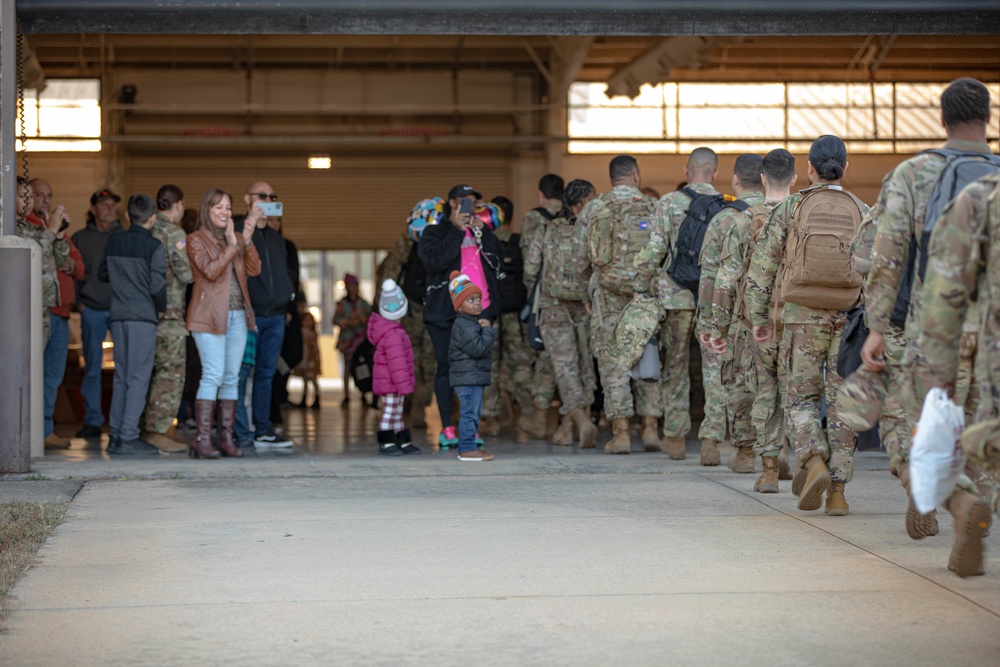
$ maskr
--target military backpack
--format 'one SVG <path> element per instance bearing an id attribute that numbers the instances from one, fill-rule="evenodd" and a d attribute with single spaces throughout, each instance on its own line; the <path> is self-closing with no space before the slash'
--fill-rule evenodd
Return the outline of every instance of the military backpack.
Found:
<path id="1" fill-rule="evenodd" d="M 689 188 L 684 188 L 680 191 L 691 199 L 686 215 L 680 226 L 671 263 L 667 270 L 668 275 L 680 286 L 690 290 L 697 297 L 701 273 L 699 261 L 705 234 L 711 220 L 725 208 L 733 208 L 740 211 L 748 210 L 749 204 L 742 200 L 726 201 L 722 194 L 701 194 Z"/>
<path id="2" fill-rule="evenodd" d="M 864 204 L 852 194 L 837 186 L 825 185 L 803 191 L 789 221 L 783 263 L 782 295 L 786 302 L 812 308 L 828 310 L 847 310 L 859 300 L 863 277 L 851 268 L 851 244 L 861 225 Z"/>
<path id="3" fill-rule="evenodd" d="M 545 262 L 543 269 L 542 288 L 548 296 L 565 301 L 586 301 L 590 264 L 586 242 L 574 218 L 566 223 L 551 223 L 546 226 L 543 247 Z"/>
<path id="4" fill-rule="evenodd" d="M 634 266 L 635 257 L 649 241 L 652 229 L 651 217 L 657 201 L 644 196 L 637 196 L 612 200 L 606 204 L 610 214 L 608 218 L 594 221 L 595 229 L 590 230 L 596 242 L 591 255 L 594 265 L 600 269 L 599 282 L 602 288 L 617 294 L 632 295 L 637 272 Z"/>

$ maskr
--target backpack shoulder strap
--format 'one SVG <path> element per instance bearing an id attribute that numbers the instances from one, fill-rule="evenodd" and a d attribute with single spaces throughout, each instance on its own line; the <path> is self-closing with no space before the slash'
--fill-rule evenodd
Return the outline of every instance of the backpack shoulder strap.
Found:
<path id="1" fill-rule="evenodd" d="M 737 199 L 732 201 L 728 201 L 724 203 L 723 208 L 730 208 L 735 209 L 742 212 L 747 210 L 750 208 L 750 204 L 744 200 Z"/>
<path id="2" fill-rule="evenodd" d="M 551 213 L 543 207 L 535 207 L 534 211 L 539 213 L 541 215 L 548 221 L 554 220 L 556 216 Z"/>

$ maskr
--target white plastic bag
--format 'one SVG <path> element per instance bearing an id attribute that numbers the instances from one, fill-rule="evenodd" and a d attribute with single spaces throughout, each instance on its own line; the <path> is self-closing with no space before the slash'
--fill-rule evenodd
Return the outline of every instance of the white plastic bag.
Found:
<path id="1" fill-rule="evenodd" d="M 916 509 L 922 514 L 928 514 L 949 497 L 964 469 L 967 458 L 959 442 L 964 426 L 964 411 L 950 400 L 943 389 L 935 388 L 929 391 L 924 402 L 921 416 L 914 433 L 909 459 L 910 481 L 910 492 Z"/>
<path id="2" fill-rule="evenodd" d="M 660 380 L 661 370 L 658 341 L 657 337 L 653 336 L 644 347 L 642 355 L 639 360 L 629 372 L 629 376 L 633 379 L 649 382 L 656 382 Z"/>

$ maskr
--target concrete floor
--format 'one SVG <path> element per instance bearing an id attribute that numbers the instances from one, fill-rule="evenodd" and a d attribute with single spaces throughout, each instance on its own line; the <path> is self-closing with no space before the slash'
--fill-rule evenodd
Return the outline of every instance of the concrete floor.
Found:
<path id="1" fill-rule="evenodd" d="M 952 531 L 950 516 L 941 515 L 941 535 L 914 543 L 903 531 L 904 492 L 889 476 L 882 452 L 859 452 L 855 479 L 848 487 L 851 515 L 841 518 L 798 511 L 785 481 L 776 496 L 752 493 L 753 476 L 699 466 L 693 439 L 686 462 L 646 453 L 614 457 L 534 442 L 516 443 L 511 432 L 489 442 L 498 459 L 486 464 L 460 463 L 451 452 L 393 459 L 376 457 L 370 434 L 375 413 L 335 408 L 286 415 L 288 432 L 304 444 L 281 456 L 273 453 L 239 461 L 195 461 L 175 455 L 134 461 L 112 460 L 82 442 L 35 462 L 34 474 L 50 481 L 3 481 L 0 497 L 73 498 L 66 521 L 42 549 L 39 564 L 17 585 L 0 639 L 0 665 L 360 664 L 633 665 L 1000 665 L 1000 562 L 996 532 L 988 538 L 987 576 L 960 580 L 945 569 Z"/>

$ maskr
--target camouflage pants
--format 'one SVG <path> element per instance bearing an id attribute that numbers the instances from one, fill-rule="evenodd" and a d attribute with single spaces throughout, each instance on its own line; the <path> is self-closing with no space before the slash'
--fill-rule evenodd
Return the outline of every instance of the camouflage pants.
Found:
<path id="1" fill-rule="evenodd" d="M 410 340 L 413 351 L 414 363 L 415 386 L 414 391 L 411 395 L 412 409 L 421 413 L 430 404 L 436 372 L 436 359 L 432 342 L 423 318 L 424 306 L 420 304 L 415 304 L 411 302 L 408 308 L 409 312 L 407 316 L 403 318 L 402 324 Z"/>
<path id="2" fill-rule="evenodd" d="M 786 323 L 782 345 L 787 359 L 787 417 L 798 465 L 802 468 L 812 456 L 819 456 L 827 462 L 833 482 L 850 482 L 853 476 L 853 461 L 857 435 L 839 421 L 837 409 L 837 393 L 842 381 L 836 370 L 837 357 L 841 335 L 846 321 L 842 318 L 829 321 L 817 319 L 814 323 Z M 827 407 L 827 429 L 822 428 L 822 401 L 825 396 Z"/>
<path id="3" fill-rule="evenodd" d="M 732 442 L 734 446 L 752 446 L 756 441 L 756 429 L 753 422 L 752 415 L 755 394 L 750 387 L 751 380 L 756 371 L 748 328 L 740 325 L 734 325 L 729 336 L 726 356 L 721 375 L 727 394 Z"/>
<path id="4" fill-rule="evenodd" d="M 756 433 L 754 449 L 756 456 L 776 455 L 786 443 L 785 411 L 784 406 L 787 371 L 780 346 L 783 344 L 783 332 L 776 331 L 770 340 L 764 343 L 753 341 L 750 329 L 741 327 L 746 333 L 752 360 L 752 370 L 748 377 L 748 389 L 754 395 L 751 417 Z"/>
<path id="5" fill-rule="evenodd" d="M 726 441 L 728 420 L 727 413 L 728 400 L 727 395 L 727 390 L 722 381 L 722 368 L 725 355 L 719 354 L 700 344 L 702 361 L 702 375 L 705 398 L 704 411 L 704 417 L 698 432 L 699 440 L 711 439 L 721 443 Z"/>
<path id="6" fill-rule="evenodd" d="M 694 310 L 668 310 L 660 328 L 660 345 L 663 352 L 664 360 L 661 378 L 661 403 L 664 420 L 663 429 L 663 437 L 685 436 L 691 430 L 690 407 L 689 347 L 694 321 Z"/>
<path id="7" fill-rule="evenodd" d="M 612 339 L 622 311 L 631 298 L 598 289 L 593 304 L 591 331 L 591 344 L 598 363 L 598 369 L 605 397 L 604 410 L 608 419 L 629 418 L 637 413 L 641 416 L 659 417 L 661 413 L 659 383 L 637 382 L 635 386 L 636 395 L 633 401 L 631 380 L 624 362 L 613 355 L 605 343 Z"/>
<path id="8" fill-rule="evenodd" d="M 978 333 L 963 331 L 961 342 L 959 363 L 954 400 L 956 404 L 964 407 L 967 424 L 972 424 L 979 404 L 979 388 L 976 378 L 974 364 L 978 340 Z"/>
<path id="9" fill-rule="evenodd" d="M 533 382 L 531 390 L 534 407 L 541 410 L 547 410 L 550 406 L 555 395 L 556 385 L 555 374 L 549 349 L 536 353 L 533 374 Z"/>
<path id="10" fill-rule="evenodd" d="M 492 382 L 484 391 L 482 414 L 485 417 L 500 417 L 502 405 L 501 397 L 504 392 L 508 393 L 517 404 L 523 407 L 533 404 L 531 390 L 533 379 L 532 361 L 535 355 L 527 339 L 526 325 L 520 322 L 518 313 L 502 313 L 498 325 L 498 339 L 493 349 Z"/>
<path id="11" fill-rule="evenodd" d="M 561 403 L 560 413 L 565 415 L 577 408 L 588 410 L 594 400 L 596 387 L 590 343 L 590 316 L 581 302 L 564 302 L 558 305 L 541 309 L 540 328 L 552 361 Z"/>
<path id="12" fill-rule="evenodd" d="M 166 434 L 172 425 L 180 404 L 186 373 L 186 343 L 187 333 L 179 322 L 164 322 L 159 325 L 157 332 L 154 365 L 149 387 L 146 407 L 142 420 L 144 430 L 159 434 Z"/>

